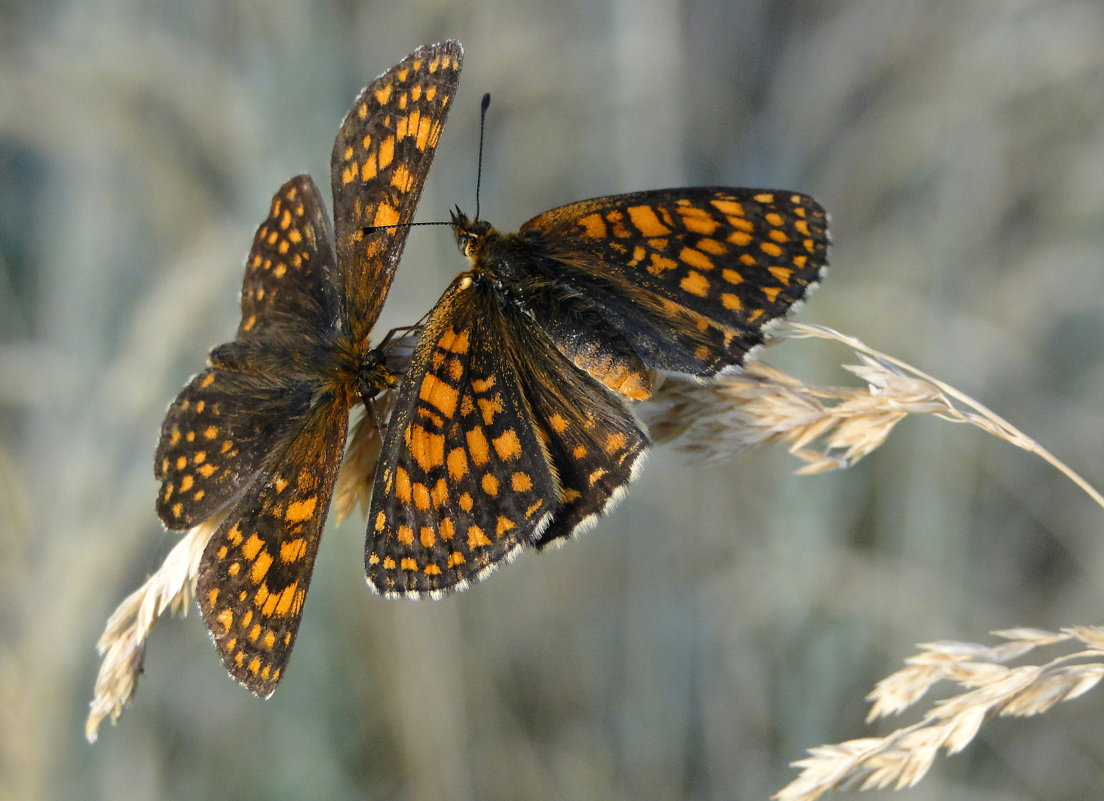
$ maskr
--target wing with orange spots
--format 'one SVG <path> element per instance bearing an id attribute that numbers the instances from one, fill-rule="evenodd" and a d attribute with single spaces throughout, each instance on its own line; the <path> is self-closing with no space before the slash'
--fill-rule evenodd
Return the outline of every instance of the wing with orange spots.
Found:
<path id="1" fill-rule="evenodd" d="M 519 547 L 535 542 L 555 511 L 560 489 L 521 385 L 509 331 L 490 287 L 473 285 L 467 273 L 450 287 L 431 313 L 399 391 L 380 455 L 369 516 L 365 566 L 370 586 L 386 595 L 428 595 L 463 587 L 515 553 Z"/>
<path id="2" fill-rule="evenodd" d="M 237 680 L 263 699 L 271 695 L 284 673 L 295 640 L 344 445 L 349 410 L 345 402 L 326 395 L 317 402 L 298 428 L 295 436 L 270 457 L 264 471 L 244 493 L 209 542 L 202 557 L 197 582 L 197 601 L 227 669 Z"/>
<path id="3" fill-rule="evenodd" d="M 341 267 L 345 309 L 354 342 L 366 337 L 378 316 L 400 258 L 409 228 L 397 227 L 365 231 L 367 227 L 411 222 L 459 79 L 464 51 L 458 42 L 448 41 L 420 48 L 371 83 L 359 95 L 345 119 L 335 141 L 331 161 L 337 253 Z"/>
<path id="4" fill-rule="evenodd" d="M 589 524 L 619 496 L 647 444 L 646 436 L 621 402 L 562 355 L 531 318 L 501 297 L 491 282 L 476 274 L 463 274 L 435 307 L 401 386 L 381 454 L 369 517 L 365 564 L 370 585 L 385 595 L 430 595 L 463 588 L 526 546 L 543 544 Z"/>
<path id="5" fill-rule="evenodd" d="M 552 280 L 562 281 L 612 321 L 650 367 L 706 377 L 741 362 L 748 349 L 762 341 L 761 328 L 771 320 L 785 315 L 819 280 L 827 261 L 828 232 L 825 212 L 813 198 L 792 192 L 736 188 L 690 188 L 652 191 L 598 198 L 553 209 L 526 222 L 519 232 L 520 239 L 554 266 Z"/>
<path id="6" fill-rule="evenodd" d="M 238 339 L 253 337 L 265 338 L 277 330 L 285 334 L 307 328 L 333 328 L 338 310 L 337 270 L 332 241 L 333 235 L 319 191 L 309 175 L 298 175 L 283 185 L 272 199 L 268 218 L 258 227 L 246 264 L 241 296 L 242 319 L 237 334 Z"/>

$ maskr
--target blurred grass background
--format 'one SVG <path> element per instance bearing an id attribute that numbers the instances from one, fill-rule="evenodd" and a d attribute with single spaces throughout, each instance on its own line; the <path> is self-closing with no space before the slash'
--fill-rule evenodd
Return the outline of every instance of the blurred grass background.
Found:
<path id="1" fill-rule="evenodd" d="M 1104 5 L 1096 0 L 771 2 L 764 0 L 379 1 L 10 0 L 0 5 L 0 764 L 0 799 L 764 799 L 795 775 L 786 764 L 814 745 L 865 735 L 863 695 L 922 640 L 983 639 L 996 627 L 1104 623 L 1102 511 L 1042 462 L 978 432 L 929 420 L 907 420 L 881 450 L 848 473 L 798 479 L 785 453 L 758 452 L 706 469 L 658 448 L 625 503 L 595 530 L 559 551 L 521 559 L 474 590 L 439 602 L 391 603 L 371 595 L 362 581 L 362 519 L 328 530 L 290 673 L 273 700 L 261 703 L 228 679 L 197 615 L 161 624 L 152 640 L 137 698 L 120 723 L 89 747 L 81 733 L 98 661 L 92 648 L 108 613 L 159 564 L 178 536 L 163 532 L 153 512 L 152 450 L 164 408 L 213 345 L 233 335 L 244 254 L 277 186 L 299 170 L 326 181 L 332 136 L 358 88 L 422 43 L 455 36 L 467 49 L 462 84 L 422 201 L 421 219 L 444 219 L 453 202 L 473 210 L 479 96 L 493 93 L 483 180 L 483 215 L 508 230 L 545 208 L 590 196 L 670 185 L 727 184 L 799 189 L 814 194 L 833 214 L 832 272 L 799 319 L 832 325 L 926 369 L 989 404 L 1101 486 L 1104 407 Z M 907 799 L 1078 799 L 1099 796 L 1104 759 L 1100 690 L 1037 719 L 993 722 L 965 754 L 943 762 Z M 414 231 L 378 331 L 416 320 L 463 265 L 446 228 Z M 767 356 L 811 380 L 839 382 L 844 350 L 793 342 Z"/>

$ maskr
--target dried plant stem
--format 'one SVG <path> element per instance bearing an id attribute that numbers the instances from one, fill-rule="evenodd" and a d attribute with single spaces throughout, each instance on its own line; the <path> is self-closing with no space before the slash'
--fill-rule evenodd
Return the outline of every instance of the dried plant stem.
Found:
<path id="1" fill-rule="evenodd" d="M 1104 496 L 1075 471 L 1038 443 L 988 408 L 951 386 L 902 361 L 867 346 L 862 341 L 824 326 L 787 321 L 784 326 L 783 336 L 794 338 L 818 338 L 838 341 L 859 352 L 920 378 L 936 387 L 946 396 L 975 411 L 979 417 L 972 416 L 958 417 L 936 413 L 938 417 L 955 423 L 968 422 L 1000 436 L 1018 447 L 1039 456 L 1072 481 L 1100 506 L 1104 508 Z"/>

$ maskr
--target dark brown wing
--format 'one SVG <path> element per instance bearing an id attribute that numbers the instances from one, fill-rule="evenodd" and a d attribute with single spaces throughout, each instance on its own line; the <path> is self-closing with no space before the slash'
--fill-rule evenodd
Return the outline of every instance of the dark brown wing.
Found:
<path id="1" fill-rule="evenodd" d="M 634 464 L 646 445 L 646 437 L 615 397 L 566 361 L 530 318 L 502 302 L 495 289 L 478 274 L 465 274 L 450 288 L 432 312 L 400 390 L 382 450 L 369 518 L 365 565 L 370 585 L 386 595 L 430 595 L 462 588 L 525 547 L 564 536 L 601 513 L 633 474 Z"/>
<path id="2" fill-rule="evenodd" d="M 342 271 L 342 290 L 352 341 L 361 342 L 368 334 L 378 316 L 399 262 L 409 228 L 395 227 L 366 232 L 364 228 L 411 222 L 459 79 L 464 51 L 458 42 L 448 41 L 420 48 L 368 85 L 359 95 L 342 124 L 332 150 L 331 167 L 338 260 Z"/>
<path id="3" fill-rule="evenodd" d="M 649 366 L 705 377 L 741 363 L 746 352 L 761 341 L 764 324 L 786 314 L 818 282 L 827 262 L 828 231 L 825 213 L 816 201 L 806 195 L 774 190 L 715 188 L 691 188 L 651 191 L 592 199 L 550 210 L 523 224 L 518 236 L 537 254 L 551 259 L 562 281 L 605 312 Z"/>
<path id="4" fill-rule="evenodd" d="M 344 445 L 349 409 L 343 399 L 327 396 L 317 400 L 308 415 L 298 424 L 296 435 L 268 457 L 266 468 L 245 491 L 206 546 L 198 573 L 197 600 L 227 669 L 237 680 L 263 699 L 271 695 L 284 673 L 295 640 Z"/>
<path id="5" fill-rule="evenodd" d="M 298 370 L 295 361 L 312 350 L 335 324 L 337 291 L 329 231 L 319 195 L 309 176 L 297 176 L 280 188 L 272 200 L 269 216 L 259 227 L 247 259 L 241 301 L 243 315 L 237 341 L 213 349 L 207 369 L 193 377 L 167 410 L 155 456 L 155 475 L 162 483 L 157 502 L 158 515 L 169 529 L 183 530 L 199 523 L 229 505 L 248 485 L 268 454 L 282 443 L 306 412 L 313 389 L 290 375 Z"/>

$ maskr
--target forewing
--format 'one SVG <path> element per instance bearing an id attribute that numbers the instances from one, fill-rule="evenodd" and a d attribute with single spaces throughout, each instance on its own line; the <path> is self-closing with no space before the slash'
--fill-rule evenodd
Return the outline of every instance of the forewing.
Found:
<path id="1" fill-rule="evenodd" d="M 420 48 L 372 82 L 359 95 L 345 119 L 335 141 L 331 161 L 337 252 L 341 267 L 345 313 L 355 343 L 367 336 L 381 309 L 407 238 L 408 227 L 388 227 L 366 232 L 368 227 L 411 222 L 458 82 L 464 52 L 458 42 L 448 41 Z"/>
<path id="2" fill-rule="evenodd" d="M 282 333 L 307 327 L 327 329 L 335 325 L 338 299 L 337 275 L 332 232 L 319 191 L 309 175 L 299 175 L 284 184 L 272 199 L 268 218 L 257 229 L 246 264 L 241 296 L 242 319 L 237 334 L 238 339 L 269 337 L 274 331 Z"/>
<path id="3" fill-rule="evenodd" d="M 271 455 L 262 472 L 234 506 L 208 544 L 200 562 L 196 598 L 227 669 L 241 683 L 261 698 L 270 696 L 283 675 L 293 647 L 343 449 L 349 410 L 345 403 L 325 395 L 314 407 L 281 451 Z"/>
<path id="4" fill-rule="evenodd" d="M 560 487 L 519 377 L 514 346 L 493 289 L 465 274 L 452 285 L 431 313 L 402 383 L 380 456 L 369 517 L 365 560 L 369 586 L 386 595 L 432 595 L 466 586 L 525 545 L 536 542 L 559 503 Z"/>
<path id="5" fill-rule="evenodd" d="M 818 282 L 827 262 L 828 231 L 825 212 L 813 198 L 792 192 L 735 188 L 693 188 L 652 191 L 593 199 L 550 210 L 523 224 L 520 234 L 537 252 L 546 254 L 559 264 L 567 282 L 575 282 L 598 303 L 607 294 L 612 315 L 626 317 L 625 335 L 641 335 L 649 345 L 656 343 L 650 320 L 665 323 L 672 334 L 672 347 L 666 354 L 661 339 L 654 354 L 640 353 L 649 366 L 706 376 L 741 362 L 747 350 L 762 340 L 762 328 L 768 321 L 782 316 Z M 637 327 L 632 316 L 642 314 L 647 325 Z M 622 308 L 626 300 L 635 310 Z"/>

